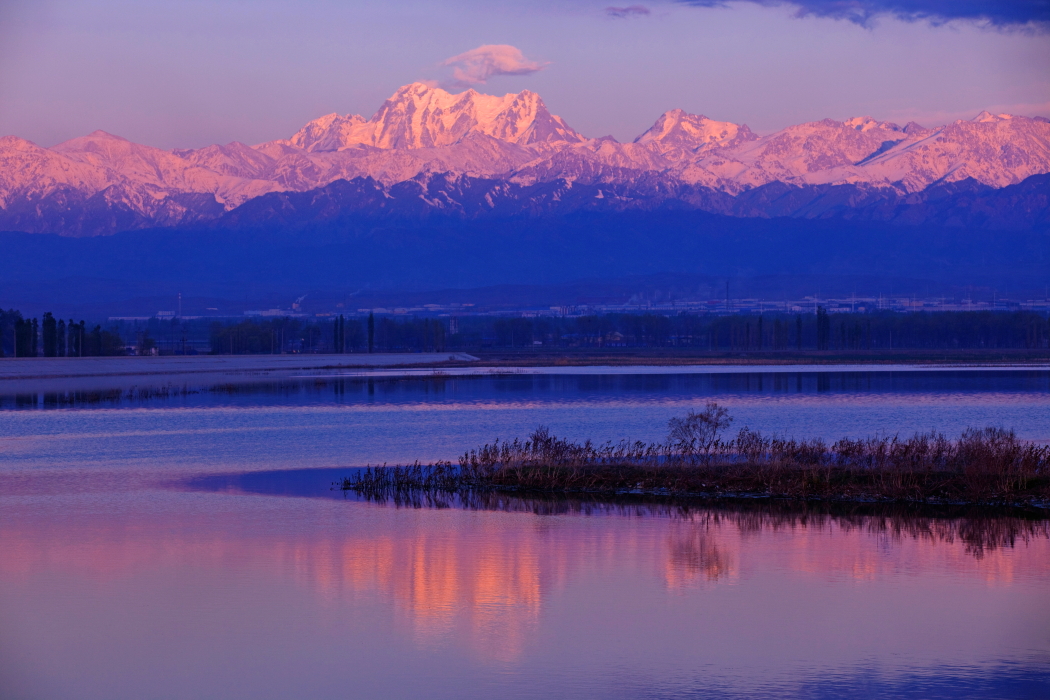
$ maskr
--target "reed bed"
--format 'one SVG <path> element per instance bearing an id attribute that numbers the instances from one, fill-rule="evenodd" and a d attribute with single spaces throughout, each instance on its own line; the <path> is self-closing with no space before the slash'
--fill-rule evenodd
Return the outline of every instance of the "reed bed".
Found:
<path id="1" fill-rule="evenodd" d="M 967 430 L 953 440 L 940 433 L 918 433 L 910 437 L 878 436 L 862 439 L 845 438 L 830 444 L 821 439 L 802 440 L 764 435 L 745 426 L 729 439 L 721 438 L 732 420 L 724 407 L 709 403 L 704 409 L 670 421 L 667 442 L 579 443 L 557 437 L 541 426 L 525 440 L 499 441 L 468 451 L 457 462 L 367 469 L 345 480 L 342 488 L 362 494 L 384 494 L 407 499 L 420 490 L 448 495 L 479 490 L 617 494 L 642 493 L 681 496 L 728 497 L 767 497 L 811 499 L 1050 505 L 1050 446 L 1040 446 L 1017 438 L 1013 431 L 995 427 Z"/>

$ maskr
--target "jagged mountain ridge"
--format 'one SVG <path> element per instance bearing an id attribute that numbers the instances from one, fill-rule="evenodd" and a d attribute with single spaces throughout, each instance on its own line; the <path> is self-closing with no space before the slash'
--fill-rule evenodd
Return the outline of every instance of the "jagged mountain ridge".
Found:
<path id="1" fill-rule="evenodd" d="M 555 192 L 571 186 L 590 186 L 601 207 L 643 208 L 685 206 L 745 216 L 813 216 L 820 208 L 809 201 L 828 188 L 855 188 L 832 209 L 873 216 L 872 201 L 882 202 L 879 212 L 935 185 L 971 181 L 987 188 L 1003 188 L 1050 171 L 1050 120 L 986 113 L 930 130 L 913 123 L 904 127 L 863 117 L 841 122 L 829 119 L 790 127 L 763 137 L 744 126 L 672 109 L 631 143 L 585 138 L 549 111 L 538 95 L 529 91 L 497 97 L 470 90 L 455 95 L 417 82 L 401 88 L 371 117 L 331 114 L 308 123 L 290 138 L 251 146 L 239 143 L 169 151 L 143 146 L 100 131 L 46 149 L 14 136 L 0 139 L 0 229 L 94 236 L 127 229 L 184 224 L 216 219 L 264 195 L 282 192 L 310 192 L 342 180 L 372 179 L 384 192 L 398 183 L 422 182 L 440 173 L 478 181 L 497 181 L 514 192 Z M 489 193 L 474 203 L 456 200 L 463 216 L 496 211 L 498 198 Z M 543 197 L 519 209 L 542 214 L 563 208 L 556 201 Z M 769 200 L 770 185 L 786 186 L 791 197 Z M 421 196 L 422 206 L 441 212 L 440 205 Z M 808 201 L 792 210 L 787 201 Z"/>
<path id="2" fill-rule="evenodd" d="M 525 145 L 547 142 L 578 143 L 586 139 L 549 111 L 538 95 L 528 90 L 500 97 L 478 93 L 472 89 L 455 95 L 417 82 L 400 88 L 368 121 L 357 115 L 331 114 L 309 123 L 285 143 L 312 152 L 341 150 L 358 144 L 384 149 L 421 149 L 453 145 L 469 134 L 483 134 L 507 143 Z"/>
<path id="3" fill-rule="evenodd" d="M 735 196 L 705 187 L 658 180 L 621 185 L 559 181 L 522 184 L 503 180 L 436 174 L 387 185 L 368 177 L 340 180 L 308 192 L 276 192 L 261 196 L 223 215 L 209 225 L 225 229 L 312 229 L 349 222 L 384 221 L 405 224 L 444 220 L 479 220 L 488 218 L 553 217 L 584 213 L 697 211 L 734 217 L 759 218 L 783 217 L 998 230 L 1050 230 L 1050 174 L 1032 176 L 1018 184 L 996 189 L 972 179 L 936 184 L 919 193 L 903 193 L 853 184 L 796 186 L 778 182 L 768 183 Z"/>

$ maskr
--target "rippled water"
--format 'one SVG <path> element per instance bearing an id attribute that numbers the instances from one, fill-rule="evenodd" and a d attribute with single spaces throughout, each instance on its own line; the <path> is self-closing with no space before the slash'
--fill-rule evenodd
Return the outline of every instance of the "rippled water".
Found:
<path id="1" fill-rule="evenodd" d="M 679 507 L 514 501 L 410 508 L 348 500 L 328 487 L 350 465 L 452 457 L 483 440 L 521 435 L 542 422 L 568 437 L 660 439 L 668 418 L 710 399 L 726 404 L 740 425 L 793 435 L 833 437 L 934 429 L 954 433 L 969 425 L 1003 424 L 1029 439 L 1050 441 L 1050 372 L 1021 371 L 509 376 L 441 378 L 313 378 L 243 387 L 184 387 L 153 398 L 135 393 L 0 397 L 0 697 L 9 698 L 316 698 L 1045 697 L 1050 694 L 1050 544 L 1045 521 L 964 511 L 795 510 L 764 505 Z"/>

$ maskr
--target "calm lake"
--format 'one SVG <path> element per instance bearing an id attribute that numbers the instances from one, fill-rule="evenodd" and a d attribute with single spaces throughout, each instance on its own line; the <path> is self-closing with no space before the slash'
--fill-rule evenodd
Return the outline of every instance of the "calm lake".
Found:
<path id="1" fill-rule="evenodd" d="M 1045 520 L 1022 514 L 995 518 L 980 510 L 811 506 L 753 503 L 678 506 L 651 502 L 600 503 L 503 498 L 406 508 L 348 498 L 329 487 L 353 466 L 453 458 L 485 441 L 524 436 L 539 424 L 574 440 L 664 439 L 668 420 L 712 400 L 729 407 L 734 425 L 799 437 L 836 438 L 1004 425 L 1030 441 L 1050 442 L 1050 371 L 1043 369 L 765 371 L 718 369 L 716 373 L 620 368 L 449 375 L 310 376 L 212 387 L 181 382 L 104 391 L 0 395 L 0 697 L 45 699 L 260 698 L 822 698 L 855 697 L 1033 698 L 1050 696 L 1050 529 Z"/>

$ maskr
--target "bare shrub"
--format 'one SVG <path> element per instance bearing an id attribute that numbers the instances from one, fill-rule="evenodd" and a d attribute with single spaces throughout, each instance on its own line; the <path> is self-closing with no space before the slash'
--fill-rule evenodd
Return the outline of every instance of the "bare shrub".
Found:
<path id="1" fill-rule="evenodd" d="M 689 459 L 698 457 L 709 458 L 713 449 L 718 445 L 720 434 L 733 422 L 727 409 L 713 402 L 708 402 L 700 413 L 690 410 L 684 418 L 672 418 L 669 422 L 668 445 L 672 453 L 682 458 Z"/>

